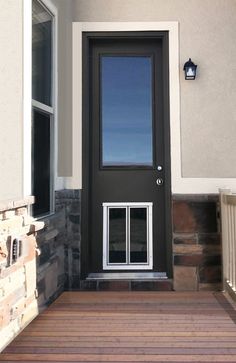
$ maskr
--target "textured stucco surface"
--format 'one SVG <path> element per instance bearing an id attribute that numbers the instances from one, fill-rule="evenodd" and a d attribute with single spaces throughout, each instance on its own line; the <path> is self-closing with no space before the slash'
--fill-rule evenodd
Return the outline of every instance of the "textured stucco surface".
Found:
<path id="1" fill-rule="evenodd" d="M 0 175 L 0 200 L 19 198 L 22 196 L 22 127 L 23 123 L 22 110 L 22 59 L 23 51 L 22 28 L 22 0 L 0 0 L 0 83 Z"/>
<path id="2" fill-rule="evenodd" d="M 58 13 L 58 88 L 58 176 L 71 176 L 72 170 L 72 92 L 72 5 L 72 0 L 50 0 L 56 6 Z"/>
<path id="3" fill-rule="evenodd" d="M 21 198 L 23 194 L 23 117 L 23 59 L 24 55 L 23 34 L 23 23 L 24 19 L 23 0 L 0 0 L 0 71 L 0 170 L 0 200 Z M 56 129 L 58 130 L 57 153 L 58 164 L 57 171 L 59 176 L 71 176 L 72 152 L 71 148 L 72 128 L 72 122 L 71 118 L 72 110 L 72 74 L 71 65 L 72 61 L 71 57 L 72 51 L 72 19 L 71 0 L 52 0 L 51 3 L 56 6 L 58 13 L 58 50 L 57 54 L 58 64 L 58 106 L 57 110 L 58 122 Z"/>
<path id="4" fill-rule="evenodd" d="M 235 32 L 236 28 L 236 0 L 96 0 L 51 0 L 58 9 L 58 151 L 58 176 L 72 176 L 72 75 L 72 35 L 71 20 L 84 22 L 117 21 L 179 21 L 180 67 L 181 145 L 182 171 L 183 177 L 218 178 L 236 177 L 236 150 L 235 135 L 236 113 L 236 65 L 234 61 L 236 54 Z M 0 0 L 1 11 L 0 16 L 0 113 L 0 146 L 0 200 L 22 197 L 23 181 L 23 139 L 22 135 L 23 125 L 23 61 L 23 0 Z M 198 76 L 195 82 L 185 82 L 182 67 L 190 56 L 198 66 Z"/>
<path id="5" fill-rule="evenodd" d="M 73 21 L 94 22 L 107 21 L 111 22 L 128 21 L 178 21 L 180 31 L 179 35 L 180 43 L 180 79 L 181 135 L 182 175 L 186 177 L 217 178 L 236 177 L 236 145 L 235 141 L 236 107 L 235 99 L 236 95 L 236 65 L 234 61 L 236 54 L 235 34 L 236 30 L 236 0 L 103 0 L 74 0 Z M 182 69 L 184 63 L 190 56 L 198 66 L 198 78 L 195 82 L 185 81 Z"/>

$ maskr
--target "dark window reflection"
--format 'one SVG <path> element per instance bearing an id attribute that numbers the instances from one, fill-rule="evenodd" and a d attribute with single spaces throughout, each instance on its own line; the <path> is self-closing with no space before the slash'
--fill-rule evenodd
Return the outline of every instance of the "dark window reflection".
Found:
<path id="1" fill-rule="evenodd" d="M 151 166 L 153 162 L 152 137 L 152 64 L 151 57 L 145 56 L 103 56 L 101 60 L 101 92 L 102 114 L 102 160 L 103 166 L 121 166 L 138 165 Z"/>
<path id="2" fill-rule="evenodd" d="M 146 263 L 147 261 L 147 208 L 131 208 L 130 211 L 130 263 Z"/>
<path id="3" fill-rule="evenodd" d="M 51 83 L 52 73 L 52 17 L 37 1 L 33 1 L 33 13 L 32 36 L 32 98 L 35 100 L 45 104 L 51 106 Z"/>
<path id="4" fill-rule="evenodd" d="M 33 206 L 33 215 L 37 215 L 37 216 L 48 213 L 50 210 L 50 115 L 45 114 L 34 109 L 33 116 L 33 133 L 32 137 L 33 155 L 32 171 L 33 179 L 33 194 L 35 197 L 35 203 Z"/>
<path id="5" fill-rule="evenodd" d="M 126 208 L 110 208 L 109 211 L 109 263 L 126 263 Z"/>

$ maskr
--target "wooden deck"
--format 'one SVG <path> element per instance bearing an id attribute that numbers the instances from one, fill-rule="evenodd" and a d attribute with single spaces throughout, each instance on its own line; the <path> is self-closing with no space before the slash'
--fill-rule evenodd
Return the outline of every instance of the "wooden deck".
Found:
<path id="1" fill-rule="evenodd" d="M 194 293 L 160 292 L 64 292 L 59 299 L 29 325 L 5 350 L 0 356 L 0 360 L 10 363 L 15 362 L 115 362 L 207 362 L 236 362 L 236 307 L 229 303 L 223 294 L 219 293 L 200 292 Z"/>

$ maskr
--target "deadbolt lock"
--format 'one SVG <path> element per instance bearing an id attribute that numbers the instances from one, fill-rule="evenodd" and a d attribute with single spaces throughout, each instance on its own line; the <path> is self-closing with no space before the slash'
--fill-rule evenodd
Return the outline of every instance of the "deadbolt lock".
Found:
<path id="1" fill-rule="evenodd" d="M 162 178 L 158 178 L 156 181 L 156 184 L 159 186 L 163 185 L 164 182 Z"/>

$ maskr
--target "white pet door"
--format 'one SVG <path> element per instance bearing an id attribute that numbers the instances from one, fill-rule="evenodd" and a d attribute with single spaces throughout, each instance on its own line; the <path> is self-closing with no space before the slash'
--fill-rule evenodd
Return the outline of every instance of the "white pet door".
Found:
<path id="1" fill-rule="evenodd" d="M 149 202 L 145 203 L 103 203 L 103 270 L 149 270 L 153 268 L 153 257 L 152 234 L 152 203 Z"/>

